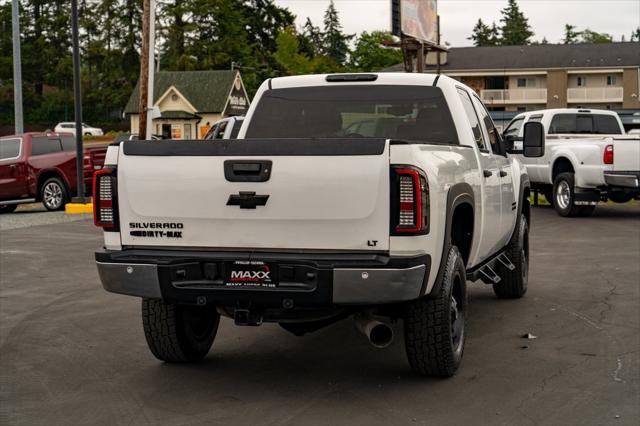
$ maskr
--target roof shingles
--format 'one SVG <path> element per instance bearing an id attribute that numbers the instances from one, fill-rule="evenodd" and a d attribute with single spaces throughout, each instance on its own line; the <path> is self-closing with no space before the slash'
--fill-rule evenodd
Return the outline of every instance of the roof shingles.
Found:
<path id="1" fill-rule="evenodd" d="M 162 71 L 154 75 L 154 103 L 173 85 L 196 109 L 198 113 L 215 113 L 222 112 L 225 106 L 228 95 L 235 80 L 237 70 L 217 70 L 213 71 Z M 138 81 L 125 108 L 125 113 L 138 113 L 139 81 Z"/>
<path id="2" fill-rule="evenodd" d="M 547 44 L 516 46 L 497 46 L 452 48 L 448 51 L 446 64 L 441 65 L 442 70 L 451 71 L 526 69 L 545 69 L 558 68 L 563 69 L 601 67 L 619 67 L 640 66 L 640 42 L 621 42 L 604 44 Z M 403 71 L 405 67 L 401 64 L 397 64 L 384 71 Z M 435 66 L 428 66 L 429 71 Z"/>

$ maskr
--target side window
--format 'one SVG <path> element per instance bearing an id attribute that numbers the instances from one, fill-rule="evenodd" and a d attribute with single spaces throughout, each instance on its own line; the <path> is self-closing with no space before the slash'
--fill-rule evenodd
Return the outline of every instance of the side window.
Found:
<path id="1" fill-rule="evenodd" d="M 458 92 L 462 102 L 465 112 L 469 119 L 471 126 L 475 142 L 480 150 L 486 151 L 487 149 L 485 145 L 484 139 L 480 125 L 475 111 L 468 93 L 464 89 L 458 88 Z"/>
<path id="2" fill-rule="evenodd" d="M 594 124 L 594 129 L 595 133 L 604 134 L 621 134 L 620 126 L 618 122 L 614 116 L 601 114 L 593 114 Z"/>
<path id="3" fill-rule="evenodd" d="M 218 128 L 214 136 L 215 139 L 222 139 L 224 138 L 224 134 L 228 123 L 228 121 L 223 121 L 225 122 L 222 122 L 217 126 Z"/>
<path id="4" fill-rule="evenodd" d="M 0 141 L 0 160 L 12 159 L 18 157 L 20 153 L 21 139 L 5 139 Z"/>
<path id="5" fill-rule="evenodd" d="M 214 126 L 210 127 L 203 139 L 205 140 L 209 140 L 213 139 L 214 134 L 217 127 L 215 124 Z"/>
<path id="6" fill-rule="evenodd" d="M 72 136 L 66 135 L 62 135 L 61 137 L 60 135 L 63 150 L 71 152 L 71 151 L 75 152 L 76 148 L 75 138 Z"/>
<path id="7" fill-rule="evenodd" d="M 500 146 L 500 138 L 497 130 L 488 112 L 480 100 L 474 95 L 472 100 L 475 108 L 480 118 L 480 120 L 486 132 L 490 144 L 491 150 L 494 154 L 500 155 L 502 154 L 502 150 Z"/>
<path id="8" fill-rule="evenodd" d="M 504 132 L 504 136 L 518 137 L 524 121 L 524 117 L 520 117 L 513 120 L 511 122 L 507 127 Z"/>
<path id="9" fill-rule="evenodd" d="M 32 146 L 31 155 L 35 156 L 53 153 L 62 151 L 61 143 L 59 139 L 53 139 L 46 137 L 32 137 Z"/>

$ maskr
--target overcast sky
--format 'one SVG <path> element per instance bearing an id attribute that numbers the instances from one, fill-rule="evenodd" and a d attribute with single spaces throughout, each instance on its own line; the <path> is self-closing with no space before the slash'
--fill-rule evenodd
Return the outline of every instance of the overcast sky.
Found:
<path id="1" fill-rule="evenodd" d="M 640 0 L 517 0 L 534 32 L 534 40 L 541 40 L 545 36 L 550 43 L 560 42 L 563 36 L 563 30 L 566 23 L 574 25 L 580 29 L 588 28 L 594 31 L 608 33 L 614 36 L 614 41 L 619 41 L 622 34 L 628 40 L 632 30 L 640 26 Z M 488 24 L 494 21 L 499 24 L 500 12 L 507 4 L 507 0 L 438 0 L 438 9 L 441 19 L 442 40 L 457 46 L 472 45 L 467 38 L 479 17 Z M 347 33 L 358 33 L 365 30 L 390 30 L 390 8 L 391 0 L 334 0 L 340 14 L 341 21 Z M 297 17 L 297 24 L 301 27 L 309 16 L 316 26 L 322 26 L 323 15 L 330 0 L 274 0 L 280 5 L 289 8 Z"/>

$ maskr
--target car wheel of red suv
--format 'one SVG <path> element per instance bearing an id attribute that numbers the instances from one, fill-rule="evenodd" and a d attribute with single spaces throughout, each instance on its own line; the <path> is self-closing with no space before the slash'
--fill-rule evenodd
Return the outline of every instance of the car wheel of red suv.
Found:
<path id="1" fill-rule="evenodd" d="M 68 200 L 67 190 L 63 182 L 58 177 L 52 177 L 43 183 L 40 193 L 43 204 L 47 210 L 54 211 L 62 209 Z"/>

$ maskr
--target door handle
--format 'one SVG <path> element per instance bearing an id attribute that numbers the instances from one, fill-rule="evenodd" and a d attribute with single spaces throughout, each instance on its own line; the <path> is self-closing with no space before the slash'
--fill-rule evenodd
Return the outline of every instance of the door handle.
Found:
<path id="1" fill-rule="evenodd" d="M 499 173 L 500 177 L 505 177 L 507 176 L 507 172 L 503 170 L 499 170 L 501 171 Z"/>
<path id="2" fill-rule="evenodd" d="M 491 177 L 493 174 L 493 172 L 489 170 L 485 170 L 487 169 L 483 170 L 483 174 L 485 178 Z"/>

